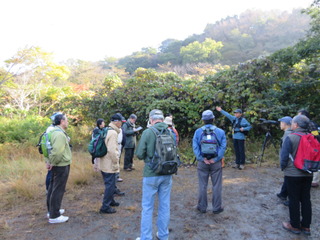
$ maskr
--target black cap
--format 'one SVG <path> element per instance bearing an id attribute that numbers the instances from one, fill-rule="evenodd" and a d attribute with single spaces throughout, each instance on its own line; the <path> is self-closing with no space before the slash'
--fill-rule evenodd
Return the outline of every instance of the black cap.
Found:
<path id="1" fill-rule="evenodd" d="M 111 121 L 122 121 L 122 117 L 118 114 L 115 114 L 111 116 Z"/>
<path id="2" fill-rule="evenodd" d="M 117 113 L 121 118 L 121 120 L 122 122 L 126 122 L 126 120 L 121 113 Z"/>

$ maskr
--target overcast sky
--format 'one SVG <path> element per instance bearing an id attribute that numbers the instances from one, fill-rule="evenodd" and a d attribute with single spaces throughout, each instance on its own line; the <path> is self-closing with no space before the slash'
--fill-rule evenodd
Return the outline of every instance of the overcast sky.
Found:
<path id="1" fill-rule="evenodd" d="M 18 50 L 27 46 L 39 46 L 45 51 L 54 53 L 56 60 L 60 61 L 70 58 L 94 61 L 102 60 L 107 56 L 122 57 L 130 54 L 135 51 L 139 51 L 143 47 L 159 47 L 162 41 L 171 38 L 182 40 L 193 34 L 201 34 L 208 23 L 213 23 L 222 18 L 239 14 L 247 9 L 260 9 L 264 10 L 277 9 L 290 11 L 295 8 L 301 7 L 306 8 L 314 1 L 310 0 L 176 0 L 0 0 L 0 27 L 1 32 L 0 45 L 0 65 L 3 65 L 3 61 L 13 56 Z"/>

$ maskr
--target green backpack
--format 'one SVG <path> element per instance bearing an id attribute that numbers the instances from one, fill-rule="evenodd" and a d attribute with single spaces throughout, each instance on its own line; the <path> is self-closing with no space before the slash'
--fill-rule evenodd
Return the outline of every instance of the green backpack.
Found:
<path id="1" fill-rule="evenodd" d="M 151 170 L 155 173 L 162 175 L 169 175 L 177 173 L 179 165 L 181 164 L 177 151 L 176 143 L 173 137 L 170 133 L 168 129 L 163 129 L 161 132 L 154 127 L 150 127 L 150 128 L 156 136 L 155 152 L 153 157 L 148 164 Z"/>
<path id="2" fill-rule="evenodd" d="M 107 147 L 105 144 L 105 139 L 107 135 L 109 128 L 103 128 L 97 134 L 93 135 L 91 140 L 88 146 L 88 150 L 90 154 L 91 154 L 93 158 L 97 158 L 105 156 L 107 153 Z"/>
<path id="3" fill-rule="evenodd" d="M 49 157 L 49 154 L 50 156 L 52 150 L 51 139 L 52 133 L 56 131 L 61 131 L 63 130 L 56 128 L 58 129 L 54 129 L 48 132 L 45 131 L 41 136 L 40 135 L 39 141 L 37 145 L 39 152 L 39 153 L 44 155 L 44 157 Z"/>

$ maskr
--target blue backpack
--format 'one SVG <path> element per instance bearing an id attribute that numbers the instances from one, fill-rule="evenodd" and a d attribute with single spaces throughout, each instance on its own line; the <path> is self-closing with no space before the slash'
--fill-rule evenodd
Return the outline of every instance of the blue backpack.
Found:
<path id="1" fill-rule="evenodd" d="M 201 142 L 200 144 L 202 156 L 208 158 L 206 159 L 211 159 L 217 157 L 218 155 L 218 148 L 219 144 L 215 132 L 214 132 L 217 127 L 213 126 L 209 127 L 204 126 L 201 128 L 203 131 L 201 135 Z"/>

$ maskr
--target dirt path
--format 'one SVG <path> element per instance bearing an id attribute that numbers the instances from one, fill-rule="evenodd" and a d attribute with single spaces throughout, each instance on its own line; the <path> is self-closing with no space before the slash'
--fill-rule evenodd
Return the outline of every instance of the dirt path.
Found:
<path id="1" fill-rule="evenodd" d="M 303 235 L 297 236 L 282 229 L 281 222 L 288 220 L 288 209 L 277 198 L 275 194 L 279 191 L 283 177 L 282 173 L 277 167 L 261 168 L 252 165 L 241 171 L 228 167 L 223 170 L 223 200 L 225 211 L 218 215 L 214 215 L 210 205 L 207 214 L 202 214 L 195 210 L 197 199 L 197 176 L 195 167 L 182 167 L 174 178 L 171 203 L 170 239 L 185 239 L 204 240 L 208 239 L 227 240 L 254 239 L 252 240 L 270 239 L 320 239 L 320 189 L 311 189 L 313 208 L 312 237 L 307 237 Z M 118 187 L 127 194 L 123 197 L 116 197 L 121 205 L 117 208 L 118 213 L 110 215 L 102 215 L 98 213 L 101 202 L 103 190 L 102 179 L 97 174 L 97 182 L 92 186 L 86 186 L 72 194 L 67 191 L 64 198 L 63 205 L 70 220 L 64 224 L 48 224 L 45 215 L 45 195 L 42 202 L 27 203 L 23 206 L 18 206 L 1 214 L 1 221 L 5 227 L 1 231 L 0 239 L 66 239 L 70 240 L 83 239 L 97 240 L 104 239 L 132 240 L 139 236 L 141 203 L 141 175 L 142 163 L 136 163 L 137 171 L 121 173 L 124 183 L 118 183 Z M 209 195 L 208 203 L 212 200 L 208 189 Z M 154 237 L 156 231 L 154 217 Z"/>

